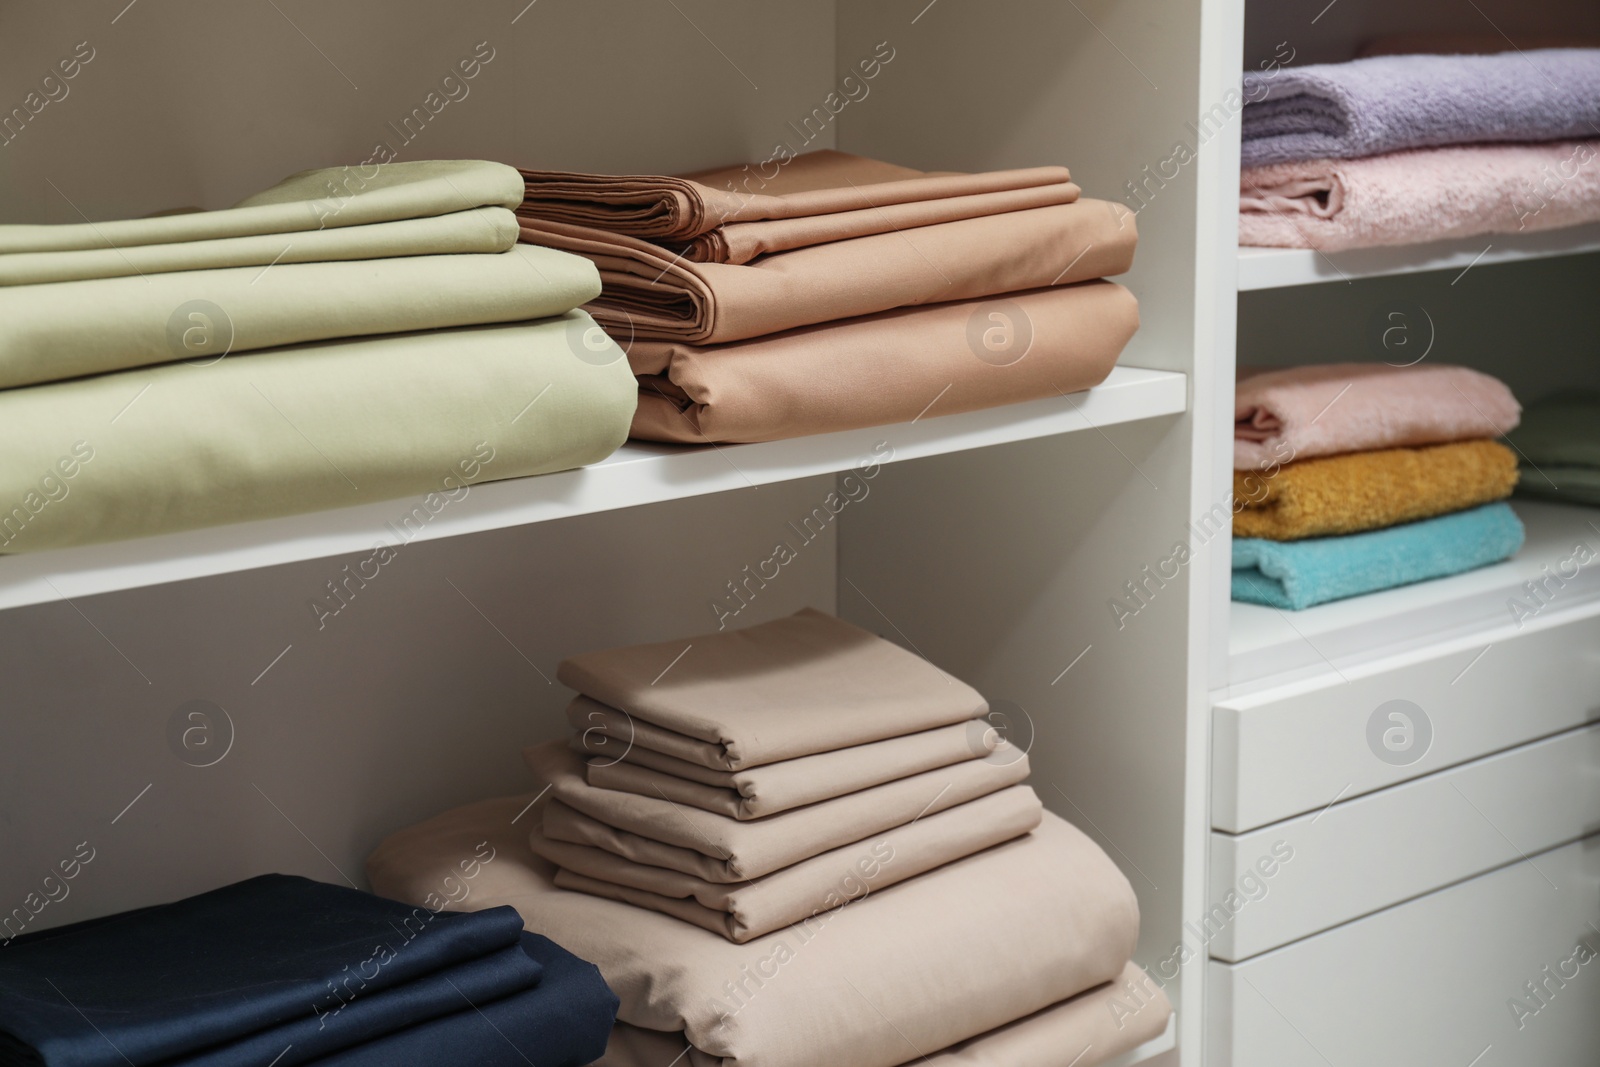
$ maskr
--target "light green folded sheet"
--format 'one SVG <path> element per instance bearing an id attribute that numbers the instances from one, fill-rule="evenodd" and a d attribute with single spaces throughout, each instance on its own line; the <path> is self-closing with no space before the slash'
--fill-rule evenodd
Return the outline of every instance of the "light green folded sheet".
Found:
<path id="1" fill-rule="evenodd" d="M 499 254 L 402 257 L 354 262 L 281 264 L 266 271 L 249 267 L 112 278 L 0 289 L 0 389 L 183 360 L 202 362 L 253 350 L 319 340 L 541 318 L 564 313 L 596 297 L 602 288 L 597 270 L 588 259 L 536 246 L 520 245 Z"/>
<path id="2" fill-rule="evenodd" d="M 1576 388 L 1560 391 L 1524 408 L 1520 425 L 1506 437 L 1518 451 L 1523 461 L 1517 494 L 1600 507 L 1600 392 Z"/>
<path id="3" fill-rule="evenodd" d="M 539 474 L 597 462 L 626 439 L 638 389 L 625 357 L 580 310 L 554 319 L 290 347 L 223 359 L 204 367 L 181 363 L 0 392 L 0 552 L 22 552 L 147 535 L 394 499 L 396 526 L 408 529 L 457 504 L 473 483 Z"/>
<path id="4" fill-rule="evenodd" d="M 0 254 L 90 250 L 200 241 L 355 226 L 449 214 L 483 206 L 516 207 L 523 201 L 525 182 L 514 168 L 489 161 L 463 160 L 372 164 L 310 170 L 290 177 L 229 209 L 138 219 L 56 225 L 0 225 Z"/>
<path id="5" fill-rule="evenodd" d="M 483 207 L 434 216 L 361 225 L 173 243 L 104 247 L 74 251 L 23 252 L 0 256 L 0 287 L 119 277 L 151 276 L 164 273 L 236 267 L 274 267 L 285 264 L 426 255 L 505 252 L 516 243 L 518 228 L 514 213 L 499 206 Z"/>

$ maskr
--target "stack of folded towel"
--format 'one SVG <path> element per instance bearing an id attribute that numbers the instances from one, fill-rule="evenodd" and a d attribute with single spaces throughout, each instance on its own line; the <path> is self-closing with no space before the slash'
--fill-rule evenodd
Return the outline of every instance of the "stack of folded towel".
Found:
<path id="1" fill-rule="evenodd" d="M 980 694 L 918 657 L 825 614 L 809 611 L 749 629 L 575 656 L 562 664 L 560 678 L 580 692 L 569 713 L 576 736 L 527 750 L 539 792 L 460 808 L 388 839 L 367 862 L 379 891 L 416 900 L 468 842 L 488 840 L 503 857 L 474 884 L 475 901 L 513 904 L 530 924 L 556 935 L 596 962 L 622 1000 L 606 1067 L 726 1067 L 740 1062 L 775 1067 L 882 1067 L 921 1062 L 1022 1067 L 1098 1064 L 1161 1033 L 1171 1009 L 1162 992 L 1131 961 L 1139 913 L 1131 887 L 1108 857 L 1081 832 L 1045 811 L 1029 786 L 1027 756 L 994 734 Z"/>
<path id="2" fill-rule="evenodd" d="M 1323 251 L 1416 243 L 1488 233 L 1513 233 L 1571 226 L 1600 218 L 1600 48 L 1555 48 L 1494 54 L 1382 55 L 1345 62 L 1245 74 L 1239 243 L 1243 245 L 1316 248 Z"/>
<path id="3" fill-rule="evenodd" d="M 522 179 L 511 167 L 474 160 L 341 167 L 296 175 L 231 209 L 99 223 L 0 226 L 0 548 L 14 552 L 136 536 L 418 494 L 459 496 L 471 482 L 543 473 L 598 461 L 625 440 L 636 390 L 624 359 L 578 307 L 600 291 L 594 266 L 580 257 L 519 245 L 513 207 L 522 201 Z"/>
<path id="4" fill-rule="evenodd" d="M 1505 559 L 1520 549 L 1525 534 L 1519 520 L 1504 500 L 1518 483 L 1517 456 L 1494 439 L 1516 427 L 1521 409 L 1506 385 L 1491 377 L 1462 367 L 1336 364 L 1241 374 L 1236 393 L 1233 572 L 1233 599 L 1293 609 L 1465 571 Z"/>
<path id="5" fill-rule="evenodd" d="M 1518 428 L 1508 438 L 1522 456 L 1523 464 L 1518 490 L 1522 494 L 1583 505 L 1600 506 L 1600 391 L 1568 388 L 1529 405 Z"/>
<path id="6" fill-rule="evenodd" d="M 777 163 L 730 168 L 686 177 L 596 175 L 524 170 L 528 193 L 520 211 L 523 241 L 585 255 L 599 267 L 605 290 L 587 308 L 626 350 L 640 385 L 634 437 L 687 443 L 758 441 L 909 420 L 1070 393 L 1102 382 L 1137 326 L 1137 303 L 1125 289 L 1098 279 L 1128 270 L 1137 240 L 1132 214 L 1119 205 L 1083 198 L 1063 166 L 974 174 L 932 174 L 833 151 L 818 151 Z"/>
<path id="7" fill-rule="evenodd" d="M 170 1067 L 296 1067 L 429 1067 L 470 1063 L 477 1067 L 580 1067 L 602 1054 L 618 1002 L 595 968 L 544 937 L 525 932 L 517 912 L 503 907 L 464 915 L 402 904 L 357 891 L 282 875 L 267 875 L 188 899 L 11 939 L 0 954 L 0 1063 L 12 1067 L 111 1067 L 157 1063 Z M 494 853 L 469 847 L 450 885 L 493 866 Z"/>

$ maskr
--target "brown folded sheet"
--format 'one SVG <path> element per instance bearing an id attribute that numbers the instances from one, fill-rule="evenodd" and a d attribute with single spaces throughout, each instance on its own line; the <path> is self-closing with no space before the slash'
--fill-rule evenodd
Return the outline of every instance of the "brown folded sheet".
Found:
<path id="1" fill-rule="evenodd" d="M 551 840 L 537 826 L 529 837 L 534 852 L 560 867 L 554 884 L 672 915 L 740 943 L 847 904 L 892 885 L 1030 832 L 1039 824 L 1043 808 L 1031 787 L 1019 785 L 923 818 L 912 823 L 830 851 L 772 873 L 757 882 L 715 883 L 668 869 L 636 863 L 604 849 Z"/>
<path id="2" fill-rule="evenodd" d="M 895 423 L 1062 395 L 1096 386 L 1108 375 L 1139 324 L 1137 301 L 1123 286 L 1097 281 L 977 300 L 890 311 L 731 344 L 703 346 L 669 342 L 621 340 L 641 386 L 632 432 L 635 438 L 684 443 L 763 441 Z"/>
<path id="3" fill-rule="evenodd" d="M 553 867 L 532 854 L 526 840 L 532 793 L 462 807 L 389 837 L 369 858 L 366 869 L 375 893 L 423 905 L 476 909 L 513 905 L 528 926 L 596 964 L 621 1001 L 621 1022 L 683 1037 L 717 1067 L 892 1067 L 997 1029 L 1120 976 L 1137 940 L 1138 906 L 1130 885 L 1107 856 L 1082 833 L 1049 813 L 1031 834 L 742 945 L 663 914 L 552 886 Z M 1061 1050 L 1060 1067 L 1078 1051 Z"/>
<path id="4" fill-rule="evenodd" d="M 685 242 L 725 225 L 763 220 L 791 220 L 896 205 L 935 202 L 992 193 L 1071 184 L 1067 168 L 1052 166 L 974 174 L 930 173 L 833 150 L 820 150 L 789 159 L 766 173 L 766 165 L 717 168 L 679 177 L 651 175 L 620 176 L 564 172 L 522 170 L 527 192 L 520 214 L 654 240 Z"/>
<path id="5" fill-rule="evenodd" d="M 1030 771 L 1025 753 L 1013 760 L 1005 747 L 1003 761 L 971 760 L 758 820 L 740 821 L 662 798 L 596 788 L 583 781 L 584 760 L 559 740 L 524 749 L 524 760 L 541 784 L 550 786 L 550 797 L 592 819 L 645 841 L 622 843 L 624 858 L 658 866 L 669 866 L 708 881 L 755 879 L 785 867 L 1022 782 Z M 543 828 L 547 837 L 568 840 L 567 821 L 549 819 Z M 698 854 L 692 864 L 679 863 L 679 849 Z M 674 847 L 646 852 L 632 846 L 652 843 Z M 606 846 L 591 839 L 571 843 Z"/>
<path id="6" fill-rule="evenodd" d="M 589 758 L 585 777 L 592 786 L 672 799 L 739 820 L 758 818 L 971 759 L 991 756 L 1000 738 L 994 729 L 982 719 L 737 771 L 713 769 L 645 747 L 643 736 L 630 740 L 630 728 L 646 725 L 580 695 L 568 709 L 569 720 L 589 723 L 572 747 Z"/>
<path id="7" fill-rule="evenodd" d="M 650 746 L 691 761 L 702 753 L 711 768 L 735 770 L 899 736 L 980 717 L 989 709 L 979 693 L 913 653 L 830 615 L 808 608 L 788 617 L 739 630 L 729 630 L 655 643 L 593 651 L 569 657 L 558 665 L 558 680 L 583 694 L 650 724 L 705 744 L 707 748 L 664 749 L 654 740 Z"/>
<path id="8" fill-rule="evenodd" d="M 1166 995 L 1136 964 L 1129 962 L 1118 979 L 989 1032 L 927 1055 L 907 1049 L 907 1067 L 1096 1067 L 1163 1034 L 1173 1009 Z M 617 1023 L 603 1058 L 593 1067 L 722 1067 L 726 1061 L 708 1056 L 686 1043 L 682 1034 L 647 1030 L 625 1023 Z"/>
<path id="9" fill-rule="evenodd" d="M 679 254 L 637 238 L 551 221 L 521 218 L 522 241 L 588 256 L 600 270 L 604 292 L 585 308 L 625 346 L 631 338 L 720 344 L 808 325 L 914 305 L 968 299 L 1087 280 L 1122 273 L 1131 266 L 1137 235 L 1132 212 L 1112 202 L 1082 199 L 1074 203 L 961 220 L 837 241 L 765 256 L 752 264 L 692 263 Z"/>

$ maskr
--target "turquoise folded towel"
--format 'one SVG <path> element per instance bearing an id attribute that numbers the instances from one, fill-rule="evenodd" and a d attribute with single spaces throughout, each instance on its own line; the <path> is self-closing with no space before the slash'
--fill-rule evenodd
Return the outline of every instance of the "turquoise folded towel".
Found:
<path id="1" fill-rule="evenodd" d="M 1524 526 L 1509 505 L 1499 502 L 1439 517 L 1363 533 L 1286 542 L 1237 538 L 1233 543 L 1232 599 L 1239 601 L 1296 610 L 1327 602 L 1463 572 L 1504 560 L 1518 552 L 1525 538 Z"/>

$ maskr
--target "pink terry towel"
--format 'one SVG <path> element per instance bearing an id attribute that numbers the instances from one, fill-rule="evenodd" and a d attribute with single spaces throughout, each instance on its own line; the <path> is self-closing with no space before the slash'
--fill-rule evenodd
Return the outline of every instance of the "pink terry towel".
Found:
<path id="1" fill-rule="evenodd" d="M 1497 379 L 1464 367 L 1436 365 L 1397 368 L 1386 364 L 1326 364 L 1275 370 L 1241 370 L 1236 392 L 1235 469 L 1259 469 L 1311 457 L 1359 451 L 1423 445 L 1501 436 L 1519 424 L 1521 408 L 1507 386 Z"/>
<path id="2" fill-rule="evenodd" d="M 1322 251 L 1412 244 L 1491 233 L 1516 233 L 1559 228 L 1600 220 L 1600 140 L 1509 145 L 1477 145 L 1412 150 L 1364 158 L 1275 164 L 1245 169 L 1240 176 L 1240 245 L 1312 248 Z"/>

